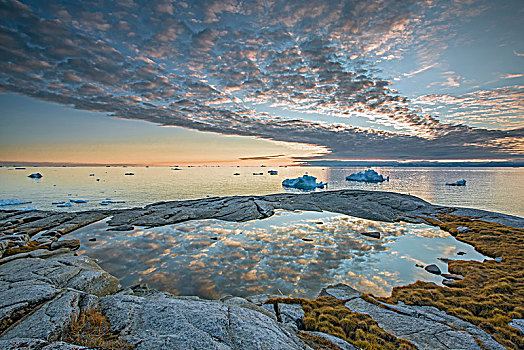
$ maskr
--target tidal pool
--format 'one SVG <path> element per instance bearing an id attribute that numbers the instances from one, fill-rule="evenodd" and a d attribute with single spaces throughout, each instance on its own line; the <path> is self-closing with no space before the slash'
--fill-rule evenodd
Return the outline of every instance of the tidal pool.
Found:
<path id="1" fill-rule="evenodd" d="M 389 295 L 393 287 L 408 284 L 418 280 L 432 281 L 441 284 L 442 277 L 431 274 L 416 265 L 437 264 L 443 272 L 447 272 L 447 265 L 436 258 L 444 258 L 481 261 L 487 257 L 475 251 L 473 247 L 458 241 L 448 233 L 432 226 L 417 224 L 376 222 L 328 212 L 297 212 L 279 211 L 270 218 L 239 223 L 212 219 L 195 221 L 154 228 L 137 228 L 129 232 L 107 231 L 106 221 L 98 222 L 75 231 L 64 237 L 80 239 L 81 245 L 80 253 L 96 258 L 104 269 L 120 279 L 124 287 L 139 283 L 146 283 L 151 287 L 183 295 L 195 295 L 206 298 L 216 298 L 226 295 L 246 296 L 262 293 L 280 294 L 313 298 L 324 285 L 342 282 L 359 290 L 381 296 Z M 381 232 L 381 239 L 366 237 L 363 232 Z M 461 256 L 457 255 L 458 251 L 466 252 Z"/>

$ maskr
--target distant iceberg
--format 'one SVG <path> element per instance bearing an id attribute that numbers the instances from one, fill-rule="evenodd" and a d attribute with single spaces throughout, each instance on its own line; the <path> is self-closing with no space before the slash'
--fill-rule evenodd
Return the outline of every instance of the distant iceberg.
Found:
<path id="1" fill-rule="evenodd" d="M 34 207 L 28 207 L 20 209 L 18 210 L 21 211 L 32 211 L 37 210 L 37 208 L 33 206 Z"/>
<path id="2" fill-rule="evenodd" d="M 73 203 L 86 203 L 89 201 L 80 199 L 79 200 L 71 199 L 70 202 Z"/>
<path id="3" fill-rule="evenodd" d="M 58 204 L 57 207 L 70 207 L 72 206 L 71 202 L 67 202 L 67 203 Z"/>
<path id="4" fill-rule="evenodd" d="M 129 175 L 127 176 L 136 175 L 134 173 L 128 172 L 130 173 L 126 173 L 123 175 Z"/>
<path id="5" fill-rule="evenodd" d="M 28 175 L 29 178 L 33 178 L 38 179 L 43 177 L 43 175 L 39 173 L 35 173 Z"/>
<path id="6" fill-rule="evenodd" d="M 18 205 L 31 203 L 31 201 L 26 201 L 15 199 L 0 199 L 0 206 L 14 205 Z"/>
<path id="7" fill-rule="evenodd" d="M 362 172 L 354 173 L 346 177 L 346 180 L 350 181 L 367 182 L 378 182 L 389 181 L 389 176 L 385 177 L 381 175 L 380 175 L 375 171 L 371 169 L 369 169 Z"/>
<path id="8" fill-rule="evenodd" d="M 278 173 L 278 171 L 274 170 L 270 170 L 267 172 L 271 175 L 277 175 Z"/>
<path id="9" fill-rule="evenodd" d="M 449 182 L 446 183 L 446 185 L 451 186 L 465 186 L 466 184 L 466 180 L 464 179 L 451 183 Z"/>
<path id="10" fill-rule="evenodd" d="M 111 204 L 118 204 L 125 203 L 125 201 L 115 201 L 109 200 L 105 200 L 99 203 L 99 205 L 101 205 L 105 206 Z"/>
<path id="11" fill-rule="evenodd" d="M 285 187 L 295 188 L 305 190 L 312 190 L 316 188 L 324 188 L 328 184 L 322 182 L 316 183 L 316 177 L 307 175 L 304 176 L 293 179 L 286 179 L 282 182 L 282 186 Z"/>

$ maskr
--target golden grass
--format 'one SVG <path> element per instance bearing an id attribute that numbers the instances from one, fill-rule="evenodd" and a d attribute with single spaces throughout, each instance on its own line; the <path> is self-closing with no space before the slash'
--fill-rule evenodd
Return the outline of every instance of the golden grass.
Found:
<path id="1" fill-rule="evenodd" d="M 320 297 L 314 300 L 310 300 L 302 298 L 274 298 L 266 300 L 266 304 L 285 303 L 301 304 L 305 314 L 303 321 L 305 330 L 310 331 L 318 331 L 330 334 L 345 340 L 363 349 L 375 350 L 376 349 L 417 349 L 414 345 L 406 340 L 398 338 L 392 334 L 381 329 L 375 321 L 367 315 L 359 313 L 353 312 L 344 306 L 344 301 L 329 297 Z M 323 343 L 319 343 L 319 349 L 333 349 L 329 347 L 322 348 Z"/>
<path id="2" fill-rule="evenodd" d="M 110 349 L 126 350 L 135 348 L 134 346 L 125 342 L 118 340 L 116 335 L 111 332 L 109 320 L 96 309 L 92 309 L 81 313 L 76 317 L 74 317 L 69 330 L 63 338 L 62 340 L 69 343 L 84 346 L 97 348 Z"/>
<path id="3" fill-rule="evenodd" d="M 6 257 L 22 253 L 30 252 L 39 249 L 50 249 L 50 244 L 41 244 L 35 241 L 28 241 L 26 246 L 18 247 L 14 247 L 15 244 L 13 242 L 9 242 L 9 244 L 2 257 Z"/>
<path id="4" fill-rule="evenodd" d="M 524 318 L 524 229 L 518 229 L 499 224 L 450 215 L 440 215 L 438 219 L 424 218 L 428 222 L 448 232 L 458 239 L 475 247 L 480 252 L 491 257 L 502 257 L 503 261 L 499 263 L 494 261 L 481 262 L 471 261 L 451 261 L 448 268 L 451 273 L 460 274 L 466 277 L 462 280 L 453 283 L 451 287 L 436 286 L 430 283 L 418 281 L 410 285 L 394 288 L 391 297 L 378 299 L 384 302 L 395 303 L 402 301 L 407 304 L 416 305 L 430 305 L 478 326 L 495 337 L 498 342 L 511 349 L 524 349 L 524 337 L 519 331 L 507 325 L 511 319 Z M 460 226 L 468 227 L 472 231 L 460 233 L 456 230 Z"/>

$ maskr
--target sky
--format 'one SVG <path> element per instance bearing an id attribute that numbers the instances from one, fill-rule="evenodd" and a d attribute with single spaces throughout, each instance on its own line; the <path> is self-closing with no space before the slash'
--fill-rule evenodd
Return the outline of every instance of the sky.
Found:
<path id="1" fill-rule="evenodd" d="M 130 0 L 98 1 L 32 1 L 0 0 L 0 161 L 91 163 L 167 164 L 183 163 L 243 165 L 324 160 L 524 160 L 524 4 L 522 0 L 495 1 L 478 0 L 384 0 L 376 1 L 264 0 L 146 1 Z"/>

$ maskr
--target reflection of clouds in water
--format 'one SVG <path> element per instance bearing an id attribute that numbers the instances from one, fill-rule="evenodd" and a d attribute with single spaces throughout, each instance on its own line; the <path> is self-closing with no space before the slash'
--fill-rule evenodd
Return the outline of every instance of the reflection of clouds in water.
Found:
<path id="1" fill-rule="evenodd" d="M 325 285 L 339 282 L 346 283 L 364 292 L 370 292 L 380 295 L 388 295 L 394 286 L 413 282 L 421 278 L 440 282 L 438 277 L 426 273 L 415 267 L 414 263 L 428 263 L 440 256 L 453 255 L 458 248 L 471 251 L 470 247 L 456 241 L 446 233 L 433 227 L 403 223 L 383 223 L 349 217 L 331 213 L 295 212 L 278 212 L 276 216 L 267 219 L 240 223 L 211 220 L 194 221 L 181 224 L 150 229 L 139 229 L 129 232 L 102 231 L 102 227 L 81 229 L 72 234 L 81 239 L 84 252 L 100 260 L 103 267 L 120 278 L 123 285 L 145 282 L 156 288 L 168 290 L 182 295 L 196 295 L 214 298 L 225 294 L 240 295 L 250 295 L 264 292 L 303 295 L 311 298 Z M 382 239 L 374 239 L 361 235 L 366 231 L 381 231 Z M 90 243 L 89 238 L 95 236 L 98 240 Z"/>

